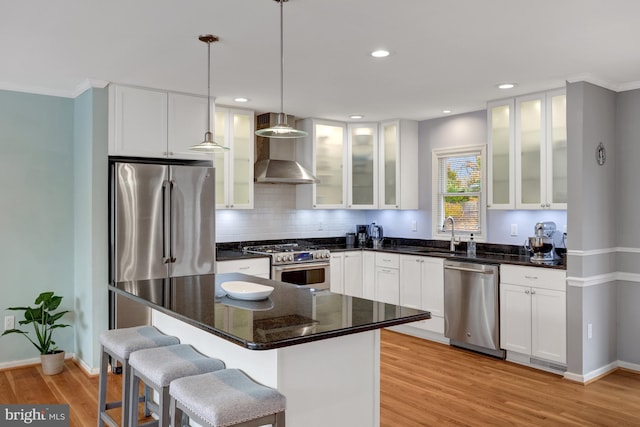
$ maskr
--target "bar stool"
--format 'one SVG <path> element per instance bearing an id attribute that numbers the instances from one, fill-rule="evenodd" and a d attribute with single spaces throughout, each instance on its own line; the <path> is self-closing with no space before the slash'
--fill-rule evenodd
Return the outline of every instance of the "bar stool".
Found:
<path id="1" fill-rule="evenodd" d="M 179 344 L 179 339 L 162 333 L 152 326 L 135 327 L 109 330 L 100 334 L 101 354 L 101 361 L 99 379 L 98 427 L 102 427 L 106 422 L 109 426 L 116 427 L 118 423 L 105 411 L 122 406 L 122 417 L 120 427 L 128 427 L 129 417 L 129 392 L 130 372 L 128 360 L 131 353 L 137 350 L 162 346 Z M 122 364 L 122 401 L 106 402 L 107 390 L 108 364 L 109 356 Z M 148 389 L 145 388 L 145 402 L 149 396 Z M 141 400 L 136 391 L 136 399 Z"/>
<path id="2" fill-rule="evenodd" d="M 238 369 L 227 369 L 195 376 L 186 377 L 172 381 L 170 385 L 170 408 L 174 427 L 180 427 L 182 418 L 185 414 L 191 419 L 200 424 L 216 427 L 231 426 L 253 427 L 270 424 L 276 427 L 285 427 L 285 420 L 286 398 L 276 390 L 257 383 L 242 371 Z"/>
<path id="3" fill-rule="evenodd" d="M 187 344 L 176 345 L 147 349 L 134 352 L 130 355 L 129 362 L 131 371 L 130 388 L 130 403 L 132 408 L 129 413 L 131 427 L 138 426 L 137 400 L 133 397 L 133 391 L 139 389 L 140 380 L 160 394 L 158 404 L 150 403 L 152 409 L 159 417 L 158 426 L 163 427 L 168 427 L 170 422 L 169 413 L 169 386 L 172 381 L 179 378 L 221 370 L 226 367 L 222 360 L 208 357 L 198 352 L 191 346 Z"/>

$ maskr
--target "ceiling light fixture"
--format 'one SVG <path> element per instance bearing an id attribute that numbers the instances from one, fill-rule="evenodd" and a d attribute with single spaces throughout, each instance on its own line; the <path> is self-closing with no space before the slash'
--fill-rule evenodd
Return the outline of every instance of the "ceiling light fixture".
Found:
<path id="1" fill-rule="evenodd" d="M 295 129 L 287 123 L 287 116 L 284 112 L 283 103 L 284 93 L 283 84 L 284 63 L 283 42 L 283 3 L 289 0 L 273 0 L 280 3 L 280 111 L 277 117 L 277 122 L 274 126 L 256 131 L 255 134 L 258 136 L 272 138 L 299 138 L 307 136 L 309 134 L 304 131 Z"/>
<path id="2" fill-rule="evenodd" d="M 371 52 L 370 56 L 377 58 L 382 58 L 386 57 L 390 55 L 390 52 L 385 50 L 378 50 Z"/>
<path id="3" fill-rule="evenodd" d="M 515 87 L 515 84 L 511 83 L 506 83 L 498 85 L 498 88 L 501 89 L 505 90 L 507 89 L 511 89 Z"/>
<path id="4" fill-rule="evenodd" d="M 249 99 L 244 97 L 238 97 L 234 98 L 234 101 L 240 103 L 245 103 L 249 101 Z"/>
<path id="5" fill-rule="evenodd" d="M 204 141 L 189 148 L 191 150 L 206 153 L 210 153 L 217 152 L 221 150 L 229 150 L 229 147 L 226 147 L 214 141 L 214 136 L 211 130 L 211 101 L 210 90 L 211 60 L 211 43 L 219 41 L 217 36 L 208 34 L 199 36 L 200 41 L 207 43 L 208 51 L 208 64 L 207 79 L 208 83 L 207 104 L 207 130 L 205 134 Z"/>
<path id="6" fill-rule="evenodd" d="M 452 111 L 448 109 L 446 109 L 441 112 L 445 114 L 450 114 Z"/>
<path id="7" fill-rule="evenodd" d="M 364 115 L 355 114 L 350 116 L 351 119 L 360 119 L 364 118 Z"/>

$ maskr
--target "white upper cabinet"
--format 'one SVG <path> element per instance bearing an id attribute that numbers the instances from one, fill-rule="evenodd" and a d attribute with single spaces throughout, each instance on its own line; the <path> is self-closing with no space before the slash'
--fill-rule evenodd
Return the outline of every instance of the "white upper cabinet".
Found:
<path id="1" fill-rule="evenodd" d="M 301 185 L 296 186 L 297 207 L 301 209 L 337 209 L 346 207 L 347 181 L 347 128 L 345 123 L 308 118 L 297 122 L 298 127 L 308 132 L 308 136 L 297 143 L 296 149 L 297 161 L 312 172 L 321 181 L 317 184 Z"/>
<path id="2" fill-rule="evenodd" d="M 380 123 L 379 166 L 379 209 L 418 209 L 418 122 L 409 120 L 396 120 Z"/>
<path id="3" fill-rule="evenodd" d="M 509 100 L 488 103 L 489 157 L 488 178 L 488 207 L 494 209 L 566 209 L 567 195 L 566 97 L 564 89 L 524 96 Z"/>
<path id="4" fill-rule="evenodd" d="M 512 99 L 501 101 L 492 102 L 488 104 L 488 128 L 489 134 L 488 155 L 488 207 L 495 209 L 513 209 L 515 205 L 515 192 L 514 115 L 515 103 Z"/>
<path id="5" fill-rule="evenodd" d="M 297 186 L 297 207 L 301 209 L 418 209 L 418 125 L 416 121 L 398 120 L 381 123 L 353 123 L 349 124 L 310 118 L 298 121 L 297 126 L 307 131 L 309 135 L 296 148 L 298 162 L 310 170 L 321 181 L 317 184 Z"/>
<path id="6" fill-rule="evenodd" d="M 176 94 L 158 90 L 117 85 L 111 84 L 109 88 L 109 155 L 140 157 L 186 159 L 202 160 L 205 156 L 188 150 L 188 147 L 202 141 L 207 128 L 207 98 L 181 94 Z"/>
<path id="7" fill-rule="evenodd" d="M 375 209 L 378 205 L 378 181 L 377 177 L 378 173 L 378 126 L 376 122 L 369 124 L 349 124 L 348 127 L 348 186 L 347 207 L 355 209 Z"/>
<path id="8" fill-rule="evenodd" d="M 217 107 L 215 114 L 215 139 L 219 144 L 229 147 L 229 151 L 220 151 L 215 154 L 216 180 L 216 209 L 252 209 L 254 200 L 254 138 L 255 120 L 253 111 L 221 107 Z"/>

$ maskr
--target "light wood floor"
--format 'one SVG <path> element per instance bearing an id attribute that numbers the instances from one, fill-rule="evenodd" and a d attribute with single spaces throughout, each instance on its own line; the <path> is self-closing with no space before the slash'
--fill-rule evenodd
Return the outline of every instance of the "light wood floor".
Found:
<path id="1" fill-rule="evenodd" d="M 383 331 L 381 359 L 381 427 L 454 426 L 640 426 L 640 375 L 621 370 L 586 386 L 565 380 L 556 375 L 389 331 Z M 71 427 L 96 426 L 98 377 L 89 377 L 73 361 L 66 361 L 64 373 L 54 376 L 43 376 L 39 365 L 0 371 L 0 404 L 45 404 L 70 403 Z M 109 381 L 109 400 L 116 400 L 120 393 L 120 376 L 115 376 L 115 381 Z M 117 408 L 112 415 L 118 416 Z"/>

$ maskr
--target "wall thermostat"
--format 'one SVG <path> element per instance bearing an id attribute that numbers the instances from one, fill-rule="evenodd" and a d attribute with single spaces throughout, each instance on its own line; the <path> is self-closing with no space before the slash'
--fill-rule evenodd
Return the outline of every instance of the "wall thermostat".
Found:
<path id="1" fill-rule="evenodd" d="M 596 159 L 598 164 L 603 166 L 606 160 L 606 151 L 603 143 L 601 142 L 600 142 L 597 147 L 596 152 Z"/>

